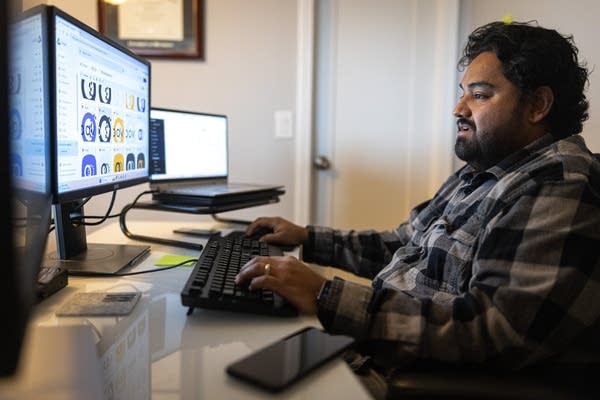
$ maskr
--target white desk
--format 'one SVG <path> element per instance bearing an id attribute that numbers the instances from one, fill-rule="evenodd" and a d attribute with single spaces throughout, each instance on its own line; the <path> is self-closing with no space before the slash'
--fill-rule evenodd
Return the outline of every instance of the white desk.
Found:
<path id="1" fill-rule="evenodd" d="M 0 399 L 44 398 L 173 399 L 256 399 L 268 397 L 290 399 L 369 399 L 369 395 L 342 359 L 331 362 L 283 392 L 273 395 L 232 378 L 224 372 L 227 364 L 279 338 L 308 325 L 320 327 L 318 320 L 312 317 L 283 318 L 196 309 L 192 315 L 186 316 L 187 309 L 181 305 L 180 292 L 190 272 L 191 267 L 181 267 L 172 270 L 120 278 L 97 278 L 69 277 L 69 286 L 42 302 L 37 308 L 31 321 L 19 376 L 0 382 Z M 142 299 L 128 317 L 56 317 L 55 311 L 77 291 L 142 291 Z M 88 242 L 121 243 L 135 243 L 124 237 L 115 221 L 88 235 Z M 130 223 L 131 228 L 152 235 L 173 236 L 172 229 L 185 225 L 180 223 L 135 221 Z M 153 263 L 164 254 L 198 255 L 196 251 L 151 244 L 152 252 L 135 270 L 155 268 Z M 194 227 L 202 227 L 202 223 L 195 222 Z"/>

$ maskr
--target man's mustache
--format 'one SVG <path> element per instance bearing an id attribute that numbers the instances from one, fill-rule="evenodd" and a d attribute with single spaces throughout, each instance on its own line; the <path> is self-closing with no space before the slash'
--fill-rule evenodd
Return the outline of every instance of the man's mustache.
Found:
<path id="1" fill-rule="evenodd" d="M 475 130 L 475 126 L 474 122 L 471 121 L 466 118 L 462 117 L 457 119 L 456 124 L 459 130 L 462 130 L 462 127 L 467 126 L 472 130 Z"/>

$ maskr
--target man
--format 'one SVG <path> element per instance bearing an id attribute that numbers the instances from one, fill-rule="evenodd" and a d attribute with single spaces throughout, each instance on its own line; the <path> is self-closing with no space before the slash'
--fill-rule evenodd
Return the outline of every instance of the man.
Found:
<path id="1" fill-rule="evenodd" d="M 304 261 L 339 267 L 373 279 L 371 288 L 337 278 L 329 282 L 293 257 L 272 258 L 258 257 L 244 266 L 237 279 L 253 288 L 270 288 L 287 298 L 304 313 L 316 314 L 327 331 L 354 336 L 380 372 L 414 361 L 493 365 L 514 369 L 545 362 L 598 361 L 600 354 L 594 346 L 600 333 L 600 251 L 600 165 L 579 134 L 589 106 L 584 93 L 587 82 L 587 69 L 579 64 L 574 42 L 557 32 L 528 24 L 494 22 L 476 29 L 470 36 L 459 65 L 467 66 L 460 84 L 462 94 L 453 112 L 457 120 L 456 154 L 467 164 L 449 178 L 430 201 L 413 208 L 409 220 L 390 232 L 344 232 L 322 227 L 300 227 L 280 218 L 259 218 L 247 228 L 248 235 L 265 226 L 273 230 L 261 239 L 274 244 L 302 244 Z"/>

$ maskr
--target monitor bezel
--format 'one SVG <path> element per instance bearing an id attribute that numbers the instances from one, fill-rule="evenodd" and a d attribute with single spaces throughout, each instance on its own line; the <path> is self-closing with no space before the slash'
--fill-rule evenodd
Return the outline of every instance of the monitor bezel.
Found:
<path id="1" fill-rule="evenodd" d="M 52 75 L 50 79 L 50 109 L 51 127 L 53 134 L 51 145 L 52 162 L 51 169 L 51 184 L 54 204 L 74 201 L 138 185 L 149 181 L 150 170 L 148 161 L 145 176 L 117 182 L 91 186 L 66 192 L 59 193 L 58 182 L 57 132 L 58 126 L 56 91 L 56 76 Z M 135 53 L 121 44 L 101 34 L 96 30 L 68 14 L 55 6 L 47 6 L 50 44 L 56 42 L 56 18 L 60 17 L 97 38 L 136 60 L 148 67 L 148 116 L 148 129 L 150 125 L 151 95 L 151 73 L 152 67 L 149 60 Z M 56 71 L 56 55 L 55 46 L 50 46 L 50 53 L 49 57 L 50 71 Z M 150 140 L 148 135 L 147 145 L 147 155 L 150 150 Z"/>

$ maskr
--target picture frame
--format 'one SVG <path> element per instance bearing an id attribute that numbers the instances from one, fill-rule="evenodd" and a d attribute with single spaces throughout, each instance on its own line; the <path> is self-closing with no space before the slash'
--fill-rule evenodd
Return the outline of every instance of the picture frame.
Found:
<path id="1" fill-rule="evenodd" d="M 137 54 L 145 57 L 154 58 L 189 59 L 204 59 L 204 37 L 203 33 L 204 0 L 98 0 L 99 32 L 130 49 Z"/>

